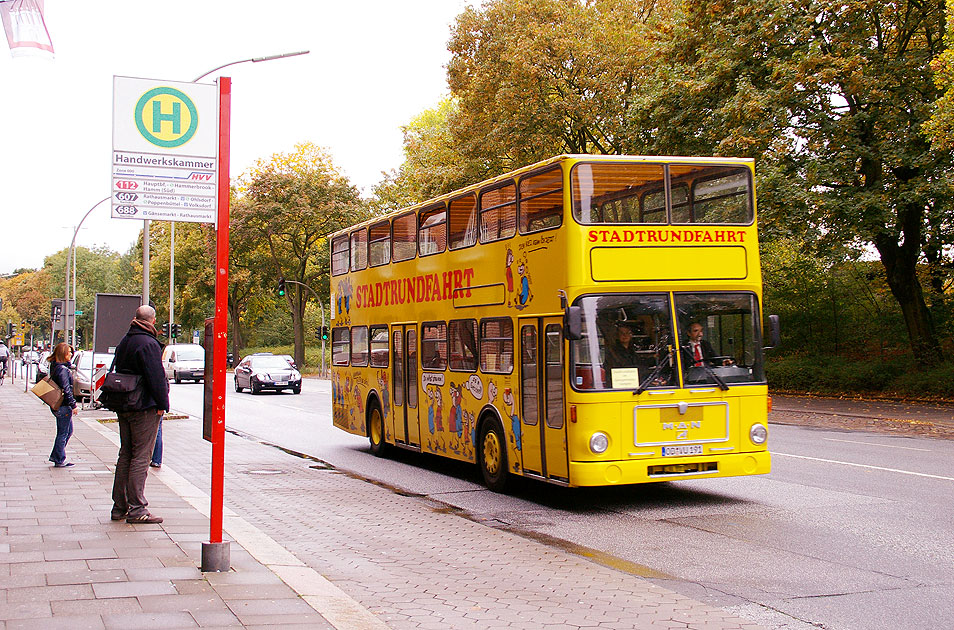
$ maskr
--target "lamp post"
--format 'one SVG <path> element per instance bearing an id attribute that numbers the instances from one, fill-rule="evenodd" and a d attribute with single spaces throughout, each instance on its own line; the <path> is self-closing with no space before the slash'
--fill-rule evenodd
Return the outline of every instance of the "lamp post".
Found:
<path id="1" fill-rule="evenodd" d="M 69 344 L 71 332 L 75 330 L 75 317 L 73 313 L 69 312 L 70 290 L 70 273 L 71 261 L 74 256 L 77 235 L 83 222 L 96 207 L 112 198 L 108 196 L 97 202 L 88 210 L 75 228 L 67 258 L 65 268 L 65 296 L 63 309 L 65 318 L 64 323 L 64 340 Z M 73 338 L 75 342 L 75 332 L 72 332 Z M 75 288 L 74 290 L 74 301 L 75 299 Z M 73 264 L 75 270 L 75 262 Z"/>
<path id="2" fill-rule="evenodd" d="M 243 63 L 255 63 L 309 54 L 310 51 L 300 51 L 246 59 L 231 62 L 221 65 L 206 72 L 193 79 L 190 83 L 195 83 L 206 76 L 223 68 Z M 172 222 L 170 237 L 170 269 L 169 292 L 169 320 L 170 332 L 174 321 L 174 267 L 175 233 L 175 222 Z M 144 276 L 144 287 L 143 291 L 144 303 L 148 303 L 148 278 Z M 144 275 L 148 268 L 148 241 L 144 240 L 144 245 L 147 253 L 144 254 Z M 145 220 L 145 237 L 148 237 L 148 220 Z"/>

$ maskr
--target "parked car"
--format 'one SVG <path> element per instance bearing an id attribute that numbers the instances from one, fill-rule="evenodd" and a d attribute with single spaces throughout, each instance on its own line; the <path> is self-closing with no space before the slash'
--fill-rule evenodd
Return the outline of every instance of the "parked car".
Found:
<path id="1" fill-rule="evenodd" d="M 90 400 L 94 389 L 94 377 L 99 376 L 95 380 L 99 384 L 112 363 L 115 355 L 108 353 L 95 353 L 89 350 L 79 350 L 74 355 L 71 362 L 73 396 L 78 400 Z"/>
<path id="2" fill-rule="evenodd" d="M 193 344 L 169 344 L 164 350 L 162 356 L 162 362 L 166 377 L 174 379 L 175 383 L 180 383 L 184 380 L 191 380 L 199 383 L 204 379 L 205 361 L 205 350 L 201 345 Z"/>
<path id="3" fill-rule="evenodd" d="M 235 391 L 240 392 L 248 387 L 252 394 L 257 394 L 264 390 L 269 389 L 278 391 L 289 389 L 295 394 L 301 394 L 301 374 L 284 357 L 274 355 L 270 354 L 255 354 L 244 357 L 234 371 Z"/>

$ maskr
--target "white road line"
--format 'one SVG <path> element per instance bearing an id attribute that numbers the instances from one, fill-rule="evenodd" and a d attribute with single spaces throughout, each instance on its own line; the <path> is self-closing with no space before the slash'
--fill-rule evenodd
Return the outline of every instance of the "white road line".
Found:
<path id="1" fill-rule="evenodd" d="M 893 445 L 889 445 L 862 441 L 848 440 L 829 438 L 823 438 L 824 440 L 831 441 L 849 443 L 860 444 L 872 446 L 877 446 L 887 448 L 892 448 L 925 452 L 933 452 L 929 449 L 925 449 Z"/>
<path id="2" fill-rule="evenodd" d="M 954 481 L 954 477 L 949 477 L 902 470 L 840 461 L 783 453 L 772 451 L 772 456 L 780 456 L 842 465 L 896 473 L 935 479 Z"/>

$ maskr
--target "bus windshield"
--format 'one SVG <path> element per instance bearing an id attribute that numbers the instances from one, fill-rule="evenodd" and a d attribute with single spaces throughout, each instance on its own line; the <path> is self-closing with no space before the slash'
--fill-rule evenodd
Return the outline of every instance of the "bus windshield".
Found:
<path id="1" fill-rule="evenodd" d="M 583 224 L 747 224 L 753 221 L 751 176 L 748 167 L 702 164 L 672 164 L 668 166 L 670 197 L 669 210 L 667 214 L 666 189 L 667 168 L 661 163 L 641 162 L 621 163 L 584 163 L 574 166 L 571 176 L 573 212 L 576 220 Z"/>
<path id="2" fill-rule="evenodd" d="M 583 339 L 571 342 L 571 382 L 576 389 L 594 391 L 620 389 L 637 390 L 704 385 L 716 385 L 725 389 L 732 384 L 764 382 L 761 347 L 755 316 L 758 312 L 755 295 L 748 293 L 678 293 L 674 296 L 677 319 L 673 322 L 671 305 L 674 298 L 668 294 L 622 294 L 582 297 L 575 303 L 583 309 Z"/>

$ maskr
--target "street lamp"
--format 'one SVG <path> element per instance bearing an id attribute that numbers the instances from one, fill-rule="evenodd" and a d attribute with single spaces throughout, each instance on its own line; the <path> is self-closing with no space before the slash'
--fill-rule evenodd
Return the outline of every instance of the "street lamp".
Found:
<path id="1" fill-rule="evenodd" d="M 64 322 L 64 340 L 69 344 L 71 333 L 75 342 L 75 314 L 69 312 L 70 288 L 70 275 L 71 261 L 74 255 L 76 238 L 83 222 L 95 208 L 106 201 L 111 200 L 109 196 L 95 203 L 84 215 L 75 229 L 66 262 L 65 281 L 65 296 L 63 310 L 66 318 Z M 74 289 L 74 302 L 75 300 L 75 287 Z M 71 322 L 71 326 L 66 326 Z M 73 263 L 75 269 L 75 260 Z"/>
<path id="2" fill-rule="evenodd" d="M 309 54 L 311 51 L 302 51 L 245 59 L 231 62 L 221 65 L 206 72 L 193 79 L 190 83 L 195 83 L 206 76 L 223 68 L 247 62 L 255 63 Z M 175 239 L 175 222 L 172 222 L 170 233 L 170 270 L 169 293 L 169 322 L 171 326 L 174 321 L 174 261 Z M 148 270 L 148 240 L 144 237 L 144 247 L 146 248 L 144 256 L 144 269 Z M 144 275 L 144 304 L 148 299 L 148 280 Z M 144 220 L 145 237 L 148 237 L 149 220 Z"/>

